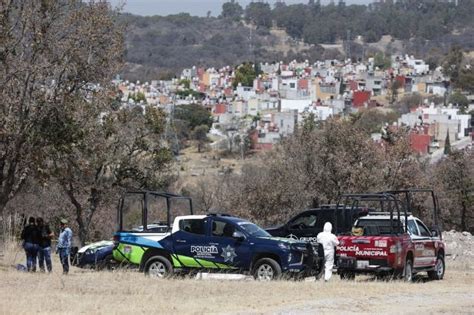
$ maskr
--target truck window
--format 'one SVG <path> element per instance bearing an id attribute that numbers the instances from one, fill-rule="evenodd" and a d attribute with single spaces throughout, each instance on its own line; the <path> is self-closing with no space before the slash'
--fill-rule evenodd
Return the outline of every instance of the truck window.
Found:
<path id="1" fill-rule="evenodd" d="M 314 214 L 305 214 L 298 217 L 290 224 L 290 228 L 294 229 L 297 228 L 311 228 L 315 227 L 317 220 L 317 216 Z"/>
<path id="2" fill-rule="evenodd" d="M 414 235 L 418 236 L 420 235 L 418 231 L 417 227 L 414 221 L 415 220 L 409 220 L 408 223 L 408 231 L 410 235 Z"/>
<path id="3" fill-rule="evenodd" d="M 430 237 L 431 235 L 431 234 L 424 224 L 421 221 L 417 220 L 416 221 L 416 222 L 418 226 L 420 233 L 421 236 Z"/>
<path id="4" fill-rule="evenodd" d="M 212 234 L 213 236 L 222 237 L 232 237 L 233 234 L 235 230 L 234 226 L 230 223 L 229 223 L 222 221 L 217 220 L 213 220 L 212 227 Z"/>
<path id="5" fill-rule="evenodd" d="M 318 212 L 318 220 L 316 224 L 316 226 L 317 228 L 322 230 L 326 222 L 330 222 L 331 223 L 333 227 L 333 231 L 331 232 L 335 232 L 336 231 L 335 222 L 335 212 L 332 210 L 324 210 Z"/>
<path id="6" fill-rule="evenodd" d="M 390 220 L 386 219 L 359 219 L 355 227 L 363 229 L 363 235 L 366 236 L 392 235 L 392 227 L 393 225 L 393 232 L 396 233 L 398 225 L 397 220 L 393 220 L 392 225 Z M 403 232 L 400 229 L 399 233 Z"/>
<path id="7" fill-rule="evenodd" d="M 179 221 L 179 229 L 182 231 L 188 232 L 189 233 L 201 235 L 205 235 L 205 223 L 204 219 L 183 219 Z"/>

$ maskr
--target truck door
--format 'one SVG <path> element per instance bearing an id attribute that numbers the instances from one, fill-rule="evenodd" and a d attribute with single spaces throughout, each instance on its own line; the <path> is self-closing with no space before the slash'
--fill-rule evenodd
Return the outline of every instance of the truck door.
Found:
<path id="1" fill-rule="evenodd" d="M 207 260 L 212 259 L 217 253 L 217 248 L 209 245 L 207 234 L 207 224 L 209 219 L 204 217 L 202 218 L 184 218 L 178 221 L 179 230 L 172 234 L 172 239 L 174 250 L 172 257 L 173 259 L 173 265 L 176 267 L 199 268 L 207 268 L 211 267 L 206 262 Z"/>
<path id="2" fill-rule="evenodd" d="M 423 244 L 423 250 L 419 259 L 420 261 L 420 265 L 427 266 L 434 266 L 436 263 L 436 254 L 435 243 L 430 232 L 426 226 L 419 220 L 415 219 L 417 225 L 420 233 L 420 237 L 419 241 Z"/>
<path id="3" fill-rule="evenodd" d="M 414 267 L 416 268 L 423 267 L 431 265 L 432 258 L 430 254 L 430 248 L 431 238 L 428 231 L 428 236 L 425 231 L 422 236 L 421 232 L 420 227 L 414 219 L 408 219 L 408 231 L 411 237 L 414 247 Z"/>
<path id="4" fill-rule="evenodd" d="M 320 215 L 318 215 L 324 211 L 317 211 L 313 212 L 307 212 L 303 213 L 292 220 L 288 225 L 288 230 L 290 234 L 285 237 L 313 242 L 315 243 L 316 241 L 317 234 L 322 231 L 322 227 L 324 223 L 320 224 L 319 219 Z"/>
<path id="5" fill-rule="evenodd" d="M 231 237 L 235 231 L 240 231 L 240 228 L 236 224 L 217 218 L 212 218 L 212 225 L 209 245 L 217 247 L 218 253 L 214 257 L 212 261 L 215 263 L 218 268 L 249 268 L 251 258 L 250 245 L 248 239 L 240 240 Z"/>

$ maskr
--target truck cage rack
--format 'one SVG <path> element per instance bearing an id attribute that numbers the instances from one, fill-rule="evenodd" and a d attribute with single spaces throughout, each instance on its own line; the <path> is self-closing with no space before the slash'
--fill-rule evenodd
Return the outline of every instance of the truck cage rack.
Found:
<path id="1" fill-rule="evenodd" d="M 360 204 L 362 202 L 371 202 L 380 203 L 380 211 L 369 211 L 373 214 L 377 213 L 384 214 L 388 214 L 390 217 L 390 223 L 391 233 L 395 234 L 393 220 L 397 219 L 396 231 L 402 231 L 406 232 L 408 224 L 408 213 L 406 207 L 404 207 L 403 215 L 405 220 L 404 227 L 401 223 L 402 216 L 401 213 L 401 209 L 399 205 L 401 202 L 395 195 L 387 192 L 383 192 L 379 193 L 357 194 L 344 194 L 339 197 L 337 203 L 336 210 L 341 204 L 343 209 L 347 207 L 351 207 L 351 212 L 353 212 L 353 209 L 362 208 Z M 394 216 L 394 210 L 396 213 L 396 218 Z"/>
<path id="2" fill-rule="evenodd" d="M 430 194 L 432 200 L 433 206 L 433 213 L 432 215 L 433 223 L 438 230 L 439 228 L 439 223 L 438 219 L 439 211 L 439 203 L 436 195 L 435 194 L 433 189 L 423 188 L 411 188 L 407 189 L 391 190 L 380 192 L 383 193 L 387 193 L 396 196 L 404 194 L 405 199 L 406 210 L 409 214 L 413 212 L 411 208 L 412 194 L 415 193 L 426 193 Z"/>
<path id="3" fill-rule="evenodd" d="M 190 213 L 192 216 L 193 212 L 193 205 L 192 198 L 180 195 L 162 191 L 138 190 L 127 190 L 122 196 L 119 201 L 117 212 L 118 224 L 119 230 L 122 230 L 123 226 L 123 216 L 122 212 L 124 200 L 127 195 L 143 195 L 142 208 L 142 222 L 145 232 L 148 228 L 148 224 L 147 220 L 148 216 L 148 200 L 150 195 L 151 195 L 163 198 L 166 200 L 166 212 L 167 218 L 166 223 L 168 227 L 171 226 L 170 218 L 171 216 L 171 200 L 184 200 L 188 201 Z"/>

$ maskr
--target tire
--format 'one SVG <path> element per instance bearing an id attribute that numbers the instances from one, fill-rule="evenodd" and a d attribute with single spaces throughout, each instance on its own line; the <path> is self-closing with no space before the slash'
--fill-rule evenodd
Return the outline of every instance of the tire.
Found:
<path id="1" fill-rule="evenodd" d="M 279 264 L 274 259 L 268 258 L 262 258 L 257 261 L 253 269 L 252 273 L 255 279 L 261 281 L 267 281 L 276 280 L 280 278 L 282 274 L 281 268 Z"/>
<path id="2" fill-rule="evenodd" d="M 340 279 L 343 280 L 351 280 L 349 281 L 355 280 L 355 273 L 350 271 L 344 271 L 340 273 Z"/>
<path id="3" fill-rule="evenodd" d="M 96 269 L 99 270 L 107 270 L 111 271 L 111 270 L 115 269 L 116 262 L 111 253 L 110 255 L 108 255 L 101 261 L 96 264 Z"/>
<path id="4" fill-rule="evenodd" d="M 444 276 L 445 268 L 445 264 L 444 257 L 442 256 L 438 256 L 436 262 L 436 264 L 433 271 L 428 271 L 428 277 L 432 280 L 442 280 Z"/>
<path id="5" fill-rule="evenodd" d="M 412 282 L 414 273 L 413 272 L 413 263 L 411 259 L 407 259 L 403 270 L 403 280 L 407 282 Z"/>
<path id="6" fill-rule="evenodd" d="M 169 278 L 173 273 L 173 268 L 170 261 L 165 257 L 161 256 L 151 256 L 147 261 L 145 265 L 144 271 L 145 275 L 155 278 Z"/>

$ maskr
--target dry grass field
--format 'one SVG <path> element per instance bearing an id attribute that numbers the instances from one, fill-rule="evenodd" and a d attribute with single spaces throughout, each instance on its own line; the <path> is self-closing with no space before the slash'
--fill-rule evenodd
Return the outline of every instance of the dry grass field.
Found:
<path id="1" fill-rule="evenodd" d="M 413 283 L 375 281 L 369 278 L 360 277 L 354 282 L 341 281 L 336 275 L 329 283 L 310 281 L 295 282 L 291 281 L 281 281 L 264 283 L 251 280 L 203 280 L 191 279 L 159 280 L 146 278 L 143 274 L 134 271 L 98 272 L 72 268 L 72 272 L 67 276 L 61 276 L 59 261 L 55 257 L 53 274 L 30 274 L 16 271 L 10 266 L 24 261 L 23 252 L 11 247 L 2 249 L 4 253 L 0 267 L 0 314 L 46 313 L 51 314 L 65 313 L 70 314 L 115 314 L 138 313 L 169 314 L 353 314 L 361 313 L 422 314 L 442 313 L 459 314 L 474 314 L 474 264 L 465 262 L 448 263 L 445 281 L 421 281 Z"/>

